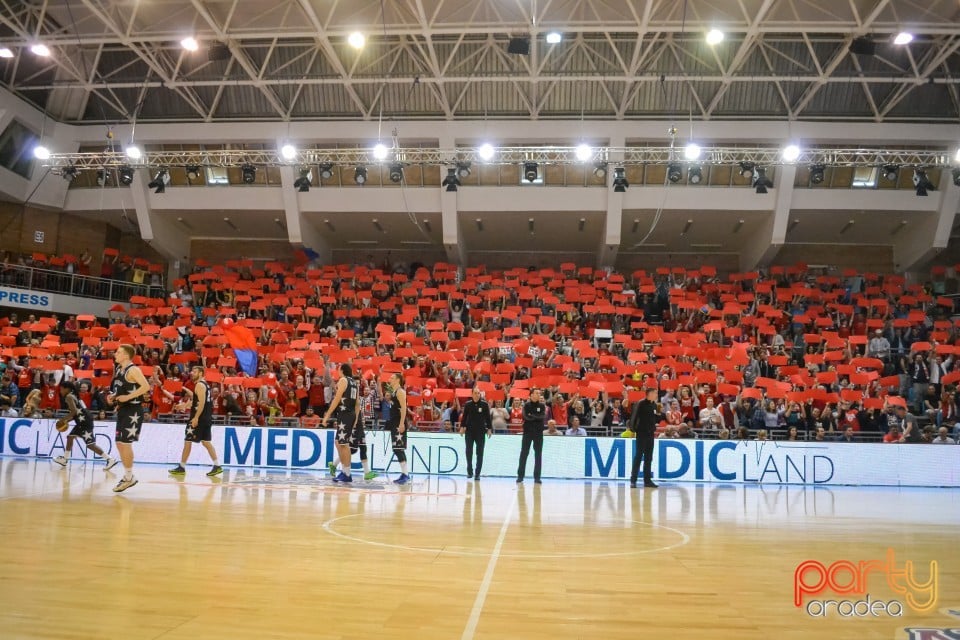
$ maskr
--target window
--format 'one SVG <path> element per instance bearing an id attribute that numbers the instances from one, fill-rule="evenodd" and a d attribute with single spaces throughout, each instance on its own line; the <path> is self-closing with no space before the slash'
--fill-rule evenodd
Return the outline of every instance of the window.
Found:
<path id="1" fill-rule="evenodd" d="M 27 179 L 31 178 L 33 167 L 33 149 L 39 141 L 38 135 L 18 122 L 13 120 L 0 136 L 0 165 L 9 170 Z"/>
<path id="2" fill-rule="evenodd" d="M 877 185 L 878 167 L 856 167 L 854 172 L 851 188 L 875 188 Z"/>
<path id="3" fill-rule="evenodd" d="M 206 167 L 206 181 L 208 185 L 229 185 L 229 180 L 228 173 L 226 167 Z"/>

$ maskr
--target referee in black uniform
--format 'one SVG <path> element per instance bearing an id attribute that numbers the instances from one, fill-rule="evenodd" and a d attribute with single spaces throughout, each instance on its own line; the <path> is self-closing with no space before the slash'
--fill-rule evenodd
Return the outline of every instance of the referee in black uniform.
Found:
<path id="1" fill-rule="evenodd" d="M 630 481 L 630 488 L 636 488 L 641 460 L 644 466 L 644 487 L 654 488 L 658 487 L 652 480 L 651 468 L 656 427 L 658 421 L 657 406 L 658 391 L 655 387 L 646 391 L 645 398 L 635 404 L 630 418 L 629 425 L 636 435 L 636 452 L 634 456 Z"/>
<path id="2" fill-rule="evenodd" d="M 473 477 L 476 481 L 480 479 L 486 437 L 492 436 L 492 422 L 489 404 L 481 398 L 480 388 L 473 387 L 471 399 L 466 402 L 462 411 L 459 430 L 461 435 L 465 435 L 467 467 L 467 478 Z M 473 454 L 475 444 L 477 453 L 475 468 L 473 462 Z"/>

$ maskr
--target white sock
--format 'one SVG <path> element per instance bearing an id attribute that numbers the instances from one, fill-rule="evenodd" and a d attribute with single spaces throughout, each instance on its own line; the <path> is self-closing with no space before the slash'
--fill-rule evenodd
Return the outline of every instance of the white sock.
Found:
<path id="1" fill-rule="evenodd" d="M 405 461 L 400 463 L 401 471 L 403 475 L 407 475 L 408 471 L 407 470 L 407 462 Z"/>
<path id="2" fill-rule="evenodd" d="M 361 460 L 364 472 L 369 474 L 370 470 L 370 466 L 369 459 L 364 459 L 362 460 Z"/>
<path id="3" fill-rule="evenodd" d="M 69 459 L 71 452 L 68 450 L 64 450 L 63 454 L 62 454 L 65 459 Z"/>
<path id="4" fill-rule="evenodd" d="M 220 464 L 218 456 L 214 456 L 216 457 L 213 457 L 213 466 L 220 466 Z"/>
<path id="5" fill-rule="evenodd" d="M 110 459 L 109 455 L 105 452 L 102 453 L 98 455 L 102 458 L 102 459 L 106 461 L 110 460 Z"/>
<path id="6" fill-rule="evenodd" d="M 133 479 L 133 474 L 132 469 L 127 469 L 124 474 L 123 478 L 126 482 Z"/>

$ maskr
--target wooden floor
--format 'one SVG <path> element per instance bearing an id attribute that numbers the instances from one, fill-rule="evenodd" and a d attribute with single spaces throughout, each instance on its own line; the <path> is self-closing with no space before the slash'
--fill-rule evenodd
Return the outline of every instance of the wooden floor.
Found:
<path id="1" fill-rule="evenodd" d="M 740 638 L 901 638 L 905 627 L 960 627 L 947 608 L 960 608 L 960 501 L 955 490 L 666 485 L 657 490 L 631 490 L 622 482 L 547 481 L 541 486 L 493 477 L 474 484 L 461 477 L 417 477 L 412 487 L 398 488 L 379 479 L 341 489 L 322 474 L 228 470 L 221 479 L 207 479 L 203 467 L 190 467 L 185 480 L 172 479 L 160 465 L 139 465 L 137 486 L 118 496 L 110 491 L 120 476 L 95 463 L 73 463 L 64 471 L 48 460 L 0 459 L 0 638 L 442 638 Z M 793 605 L 793 572 L 799 562 L 882 559 L 890 546 L 900 561 L 913 560 L 922 576 L 930 559 L 939 561 L 940 602 L 935 613 L 898 619 L 814 619 Z M 880 581 L 870 595 L 887 600 L 895 595 Z"/>

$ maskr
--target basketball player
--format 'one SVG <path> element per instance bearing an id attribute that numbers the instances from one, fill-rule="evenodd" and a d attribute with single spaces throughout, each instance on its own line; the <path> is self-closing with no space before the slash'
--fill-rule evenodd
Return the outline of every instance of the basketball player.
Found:
<path id="1" fill-rule="evenodd" d="M 393 451 L 401 467 L 401 474 L 394 482 L 400 485 L 409 483 L 408 466 L 405 451 L 407 447 L 407 431 L 405 426 L 406 410 L 406 396 L 403 388 L 404 380 L 401 373 L 393 373 L 389 379 L 388 383 L 393 399 L 391 404 L 388 425 L 390 429 Z"/>
<path id="2" fill-rule="evenodd" d="M 328 423 L 332 414 L 336 412 L 337 420 L 336 442 L 339 459 L 345 461 L 340 472 L 335 476 L 334 482 L 352 483 L 350 464 L 351 448 L 359 440 L 357 432 L 359 422 L 358 409 L 359 387 L 357 381 L 353 377 L 352 368 L 347 362 L 340 366 L 341 376 L 336 385 L 334 396 L 323 419 L 324 426 Z"/>
<path id="3" fill-rule="evenodd" d="M 132 444 L 138 441 L 143 419 L 142 399 L 150 393 L 150 387 L 140 368 L 133 364 L 134 346 L 122 344 L 118 348 L 114 358 L 116 366 L 107 403 L 116 407 L 116 429 L 115 438 L 125 472 L 123 477 L 114 488 L 114 492 L 122 492 L 138 483 L 133 474 L 134 456 Z"/>
<path id="4" fill-rule="evenodd" d="M 629 426 L 636 435 L 636 451 L 633 461 L 630 482 L 630 488 L 636 488 L 641 460 L 643 461 L 644 487 L 653 488 L 658 487 L 652 480 L 651 468 L 656 428 L 658 420 L 657 411 L 657 402 L 658 392 L 656 388 L 649 388 L 646 392 L 645 398 L 635 404 L 629 422 Z"/>
<path id="5" fill-rule="evenodd" d="M 68 414 L 64 419 L 68 421 L 73 420 L 75 425 L 67 436 L 64 454 L 52 459 L 65 468 L 70 457 L 74 442 L 78 438 L 82 438 L 88 448 L 100 457 L 106 462 L 105 471 L 110 470 L 120 462 L 118 459 L 110 457 L 96 444 L 93 430 L 94 426 L 93 416 L 82 400 L 78 398 L 75 382 L 64 380 L 59 387 L 59 393 L 64 402 Z"/>
<path id="6" fill-rule="evenodd" d="M 209 386 L 203 378 L 204 370 L 202 366 L 194 366 L 191 370 L 191 378 L 195 385 L 192 396 L 190 416 L 185 429 L 185 439 L 180 463 L 168 472 L 172 475 L 185 475 L 185 467 L 194 442 L 200 442 L 210 456 L 213 464 L 211 469 L 206 475 L 212 477 L 222 474 L 223 470 L 219 463 L 218 455 L 211 441 L 212 437 L 212 405 Z"/>
<path id="7" fill-rule="evenodd" d="M 365 430 L 363 420 L 364 412 L 367 400 L 362 395 L 359 399 L 354 428 L 355 437 L 351 444 L 350 449 L 351 456 L 359 451 L 361 463 L 364 473 L 364 480 L 368 481 L 376 478 L 378 474 L 370 468 L 370 463 L 368 457 L 368 446 L 365 439 Z M 339 457 L 339 453 L 335 451 L 334 458 L 328 465 L 331 474 L 335 479 L 339 469 L 343 464 Z"/>

